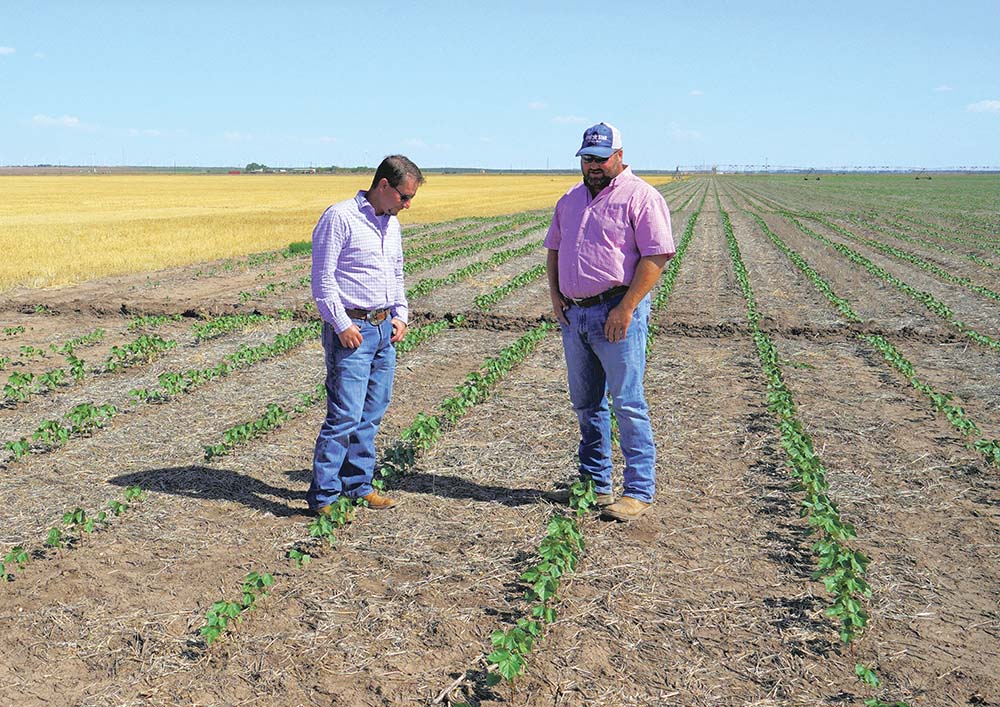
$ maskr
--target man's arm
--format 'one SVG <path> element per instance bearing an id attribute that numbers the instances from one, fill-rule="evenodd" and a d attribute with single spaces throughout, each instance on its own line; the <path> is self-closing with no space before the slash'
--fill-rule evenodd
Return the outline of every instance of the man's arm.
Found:
<path id="1" fill-rule="evenodd" d="M 605 335 L 609 342 L 615 343 L 625 338 L 635 310 L 641 300 L 652 290 L 671 256 L 664 254 L 641 257 L 637 264 L 633 278 L 628 290 L 619 304 L 609 312 L 604 329 Z"/>
<path id="2" fill-rule="evenodd" d="M 568 304 L 563 297 L 559 288 L 558 263 L 558 250 L 548 249 L 546 263 L 549 291 L 554 314 L 561 323 L 568 325 L 569 323 L 565 315 Z"/>

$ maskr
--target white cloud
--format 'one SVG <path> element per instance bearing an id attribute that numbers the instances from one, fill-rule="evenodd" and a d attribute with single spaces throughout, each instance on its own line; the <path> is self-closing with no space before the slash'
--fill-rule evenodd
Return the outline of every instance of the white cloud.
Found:
<path id="1" fill-rule="evenodd" d="M 489 144 L 494 142 L 495 141 L 493 137 L 485 137 L 485 136 L 479 138 L 479 142 Z"/>
<path id="2" fill-rule="evenodd" d="M 47 58 L 45 53 L 41 52 L 35 52 L 32 56 L 36 59 L 43 59 Z"/>
<path id="3" fill-rule="evenodd" d="M 703 96 L 704 92 L 703 91 L 698 89 L 691 90 L 689 95 L 694 96 Z"/>
<path id="4" fill-rule="evenodd" d="M 703 134 L 698 131 L 683 128 L 676 123 L 671 123 L 669 127 L 670 136 L 675 140 L 682 141 L 687 141 L 700 140 Z"/>
<path id="5" fill-rule="evenodd" d="M 226 141 L 235 142 L 243 142 L 250 141 L 254 138 L 251 134 L 238 131 L 227 131 L 223 133 L 223 137 Z"/>
<path id="6" fill-rule="evenodd" d="M 1000 100 L 984 100 L 967 106 L 968 111 L 973 112 L 979 112 L 1000 113 Z"/>
<path id="7" fill-rule="evenodd" d="M 66 115 L 58 118 L 40 114 L 36 114 L 32 119 L 33 124 L 44 127 L 54 127 L 77 128 L 83 127 L 83 125 L 77 117 Z"/>
<path id="8" fill-rule="evenodd" d="M 161 130 L 155 129 L 137 129 L 133 128 L 128 130 L 128 134 L 131 136 L 159 137 L 163 134 Z"/>
<path id="9" fill-rule="evenodd" d="M 338 141 L 338 138 L 331 136 L 322 136 L 317 139 L 319 143 L 334 143 Z"/>
<path id="10" fill-rule="evenodd" d="M 528 103 L 527 107 L 531 110 L 541 110 L 546 108 L 547 104 L 543 101 L 533 101 Z"/>
<path id="11" fill-rule="evenodd" d="M 428 143 L 422 139 L 416 138 L 412 138 L 405 141 L 406 146 L 419 149 L 426 148 Z"/>
<path id="12" fill-rule="evenodd" d="M 4 56 L 14 54 L 16 51 L 16 49 L 11 47 L 0 46 L 0 56 Z"/>
<path id="13" fill-rule="evenodd" d="M 936 86 L 934 90 L 936 92 L 950 92 L 953 90 L 952 86 L 945 84 Z"/>
<path id="14" fill-rule="evenodd" d="M 552 122 L 558 124 L 584 124 L 588 122 L 587 118 L 576 116 L 557 116 L 552 118 Z"/>

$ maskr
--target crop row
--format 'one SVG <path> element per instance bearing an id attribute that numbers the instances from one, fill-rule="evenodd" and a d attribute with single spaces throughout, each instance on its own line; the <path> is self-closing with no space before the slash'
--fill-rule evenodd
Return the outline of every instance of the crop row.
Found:
<path id="1" fill-rule="evenodd" d="M 1000 341 L 990 336 L 983 334 L 964 322 L 956 319 L 951 309 L 945 304 L 929 293 L 918 289 L 896 277 L 861 254 L 845 245 L 820 234 L 807 227 L 792 214 L 784 214 L 798 229 L 807 235 L 829 246 L 851 261 L 904 292 L 923 304 L 926 308 L 954 326 L 964 335 L 980 345 L 994 349 L 1000 349 Z M 839 232 L 840 227 L 823 218 L 817 216 L 814 220 Z"/>
<path id="2" fill-rule="evenodd" d="M 826 613 L 840 622 L 840 637 L 843 642 L 849 643 L 867 623 L 868 617 L 861 600 L 871 596 L 871 590 L 864 578 L 870 560 L 863 553 L 848 546 L 847 542 L 857 537 L 854 525 L 843 520 L 835 503 L 827 494 L 828 486 L 825 469 L 813 446 L 811 439 L 798 420 L 795 403 L 783 379 L 777 348 L 760 325 L 763 316 L 758 307 L 728 213 L 718 205 L 736 278 L 747 304 L 749 325 L 767 382 L 768 392 L 768 408 L 778 421 L 781 445 L 788 455 L 791 474 L 805 495 L 801 503 L 801 514 L 819 537 L 811 549 L 818 558 L 814 579 L 820 579 L 835 599 Z"/>
<path id="3" fill-rule="evenodd" d="M 893 368 L 905 376 L 914 388 L 927 396 L 936 411 L 943 413 L 956 430 L 968 438 L 980 434 L 979 428 L 961 407 L 952 404 L 953 394 L 939 392 L 918 377 L 912 364 L 899 352 L 897 348 L 881 335 L 859 334 L 859 338 L 876 348 Z M 813 284 L 848 322 L 860 324 L 862 320 L 847 300 L 837 295 L 827 281 L 799 254 L 792 249 L 774 233 L 760 216 L 751 212 L 746 212 L 755 220 L 762 231 L 772 242 Z M 972 446 L 979 451 L 992 463 L 1000 466 L 1000 444 L 995 440 L 977 439 L 972 442 Z"/>
<path id="4" fill-rule="evenodd" d="M 106 504 L 106 510 L 102 509 L 89 515 L 83 508 L 77 507 L 63 514 L 60 525 L 51 527 L 44 543 L 44 547 L 57 549 L 80 545 L 85 535 L 110 526 L 111 517 L 119 517 L 146 498 L 146 493 L 139 486 L 131 486 L 124 490 L 124 501 L 113 499 Z M 0 581 L 5 583 L 13 579 L 15 572 L 22 572 L 32 558 L 41 556 L 44 550 L 40 549 L 30 551 L 22 545 L 16 545 L 9 550 L 0 561 Z"/>
<path id="5" fill-rule="evenodd" d="M 862 243 L 878 251 L 914 265 L 947 281 L 967 288 L 989 298 L 1000 301 L 1000 294 L 985 287 L 975 284 L 970 278 L 955 276 L 943 268 L 912 253 L 893 247 L 878 240 L 858 235 L 837 226 L 837 232 L 854 241 Z M 891 231 L 876 224 L 868 224 L 872 229 L 879 232 L 892 235 Z"/>
<path id="6" fill-rule="evenodd" d="M 851 220 L 860 225 L 865 226 L 896 239 L 930 248 L 951 256 L 959 256 L 969 260 L 981 266 L 993 269 L 1000 269 L 999 265 L 976 254 L 957 250 L 943 246 L 935 241 L 903 234 L 904 224 L 889 221 L 887 228 L 869 219 L 863 220 L 857 217 Z"/>
<path id="7" fill-rule="evenodd" d="M 540 241 L 529 243 L 523 246 L 494 253 L 490 258 L 472 263 L 443 277 L 437 278 L 424 278 L 406 292 L 407 298 L 412 299 L 426 294 L 438 288 L 455 284 L 485 270 L 502 264 L 514 258 L 527 254 L 540 247 L 544 241 Z"/>
<path id="8" fill-rule="evenodd" d="M 309 324 L 291 329 L 288 333 L 276 335 L 272 342 L 253 346 L 242 345 L 235 352 L 225 357 L 222 362 L 214 366 L 201 369 L 189 369 L 185 371 L 165 372 L 158 377 L 158 387 L 151 389 L 145 388 L 130 390 L 129 395 L 134 399 L 144 402 L 162 402 L 181 394 L 187 393 L 216 378 L 223 377 L 236 370 L 248 367 L 260 361 L 277 357 L 301 345 L 307 340 L 318 337 L 322 327 L 322 321 L 314 321 Z"/>
<path id="9" fill-rule="evenodd" d="M 404 430 L 397 442 L 384 452 L 379 463 L 377 477 L 372 483 L 375 488 L 384 489 L 387 481 L 408 471 L 416 462 L 417 455 L 431 446 L 438 438 L 445 425 L 452 424 L 475 404 L 487 398 L 492 388 L 518 363 L 528 356 L 537 344 L 555 325 L 543 323 L 503 349 L 497 356 L 487 359 L 478 372 L 470 374 L 458 388 L 456 394 L 441 403 L 441 412 L 436 415 L 418 414 L 411 425 Z M 342 497 L 333 505 L 329 514 L 319 515 L 310 522 L 307 529 L 309 539 L 296 542 L 287 552 L 287 558 L 299 566 L 309 564 L 316 553 L 324 544 L 333 545 L 336 531 L 352 520 L 356 508 L 350 498 Z M 219 626 L 219 612 L 210 610 L 205 625 Z M 212 641 L 219 635 L 213 634 Z"/>
<path id="10" fill-rule="evenodd" d="M 445 252 L 427 256 L 406 262 L 403 269 L 407 273 L 412 273 L 432 267 L 441 263 L 475 254 L 483 251 L 502 246 L 525 237 L 525 231 L 512 231 L 505 225 L 496 229 L 505 234 L 489 240 L 479 241 L 453 249 Z"/>
<path id="11" fill-rule="evenodd" d="M 480 241 L 493 235 L 510 231 L 526 223 L 533 223 L 537 226 L 542 224 L 538 217 L 527 214 L 522 214 L 512 218 L 508 217 L 493 227 L 485 230 L 472 233 L 466 232 L 480 224 L 471 224 L 457 230 L 458 235 L 445 234 L 450 236 L 439 240 L 412 246 L 404 249 L 404 256 L 409 266 L 410 260 L 434 251 L 466 243 L 473 240 Z"/>
<path id="12" fill-rule="evenodd" d="M 791 473 L 803 495 L 800 512 L 818 538 L 811 548 L 818 562 L 812 579 L 821 581 L 835 599 L 825 613 L 840 623 L 839 635 L 844 644 L 853 641 L 868 623 L 869 617 L 862 602 L 873 594 L 865 577 L 871 560 L 862 552 L 850 547 L 849 542 L 858 536 L 854 525 L 843 520 L 835 503 L 828 495 L 829 486 L 825 469 L 813 446 L 811 439 L 798 420 L 794 399 L 784 382 L 777 348 L 759 325 L 763 316 L 758 307 L 728 213 L 718 204 L 736 278 L 747 304 L 748 320 L 768 386 L 768 407 L 779 423 L 780 443 L 788 456 Z M 879 680 L 874 670 L 858 662 L 854 672 L 860 681 L 877 688 Z M 904 702 L 887 703 L 876 697 L 865 700 L 866 707 L 910 707 Z"/>
<path id="13" fill-rule="evenodd" d="M 262 414 L 256 418 L 233 426 L 223 432 L 222 441 L 216 444 L 205 446 L 204 456 L 207 461 L 229 454 L 236 447 L 280 427 L 289 420 L 304 413 L 310 408 L 326 399 L 325 382 L 321 382 L 308 392 L 299 394 L 297 403 L 292 409 L 287 411 L 276 403 L 269 403 Z M 395 345 L 397 356 L 403 356 L 433 336 L 447 328 L 460 325 L 465 318 L 459 316 L 451 319 L 443 319 L 421 326 L 416 326 L 408 330 L 406 338 Z"/>
<path id="14" fill-rule="evenodd" d="M 507 282 L 494 288 L 490 292 L 474 297 L 474 304 L 478 309 L 485 311 L 498 301 L 508 296 L 513 292 L 544 276 L 546 272 L 546 265 L 542 263 L 535 266 L 528 270 L 517 275 Z"/>

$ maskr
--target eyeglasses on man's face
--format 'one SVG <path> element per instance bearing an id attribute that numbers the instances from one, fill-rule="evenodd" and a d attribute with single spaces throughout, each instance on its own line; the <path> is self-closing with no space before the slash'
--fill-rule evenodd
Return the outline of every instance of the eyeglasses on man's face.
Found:
<path id="1" fill-rule="evenodd" d="M 605 157 L 600 157 L 592 155 L 582 155 L 581 158 L 584 163 L 591 164 L 589 163 L 604 164 L 616 153 L 612 153 L 612 155 Z"/>
<path id="2" fill-rule="evenodd" d="M 411 201 L 415 196 L 415 194 L 406 194 L 401 191 L 396 187 L 390 184 L 391 187 L 396 191 L 400 198 L 401 202 L 406 203 Z"/>

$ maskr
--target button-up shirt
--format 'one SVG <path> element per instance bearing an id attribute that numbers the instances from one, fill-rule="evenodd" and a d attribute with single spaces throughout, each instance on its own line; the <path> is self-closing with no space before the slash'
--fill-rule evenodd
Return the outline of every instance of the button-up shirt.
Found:
<path id="1" fill-rule="evenodd" d="M 352 324 L 345 308 L 363 309 L 368 311 L 389 308 L 393 317 L 408 321 L 408 306 L 405 294 L 401 229 L 398 219 L 390 214 L 376 215 L 374 207 L 365 199 L 366 191 L 359 191 L 354 198 L 330 206 L 319 219 L 312 236 L 312 294 L 322 319 L 332 325 L 337 333 L 345 332 Z"/>
<path id="2" fill-rule="evenodd" d="M 650 185 L 626 167 L 596 197 L 592 197 L 586 184 L 582 182 L 570 189 L 557 203 L 553 220 L 544 242 L 546 248 L 558 251 L 558 273 L 560 290 L 565 297 L 576 299 L 591 297 L 617 286 L 630 284 L 640 257 L 655 255 L 673 255 L 675 251 L 668 208 L 662 196 Z"/>

